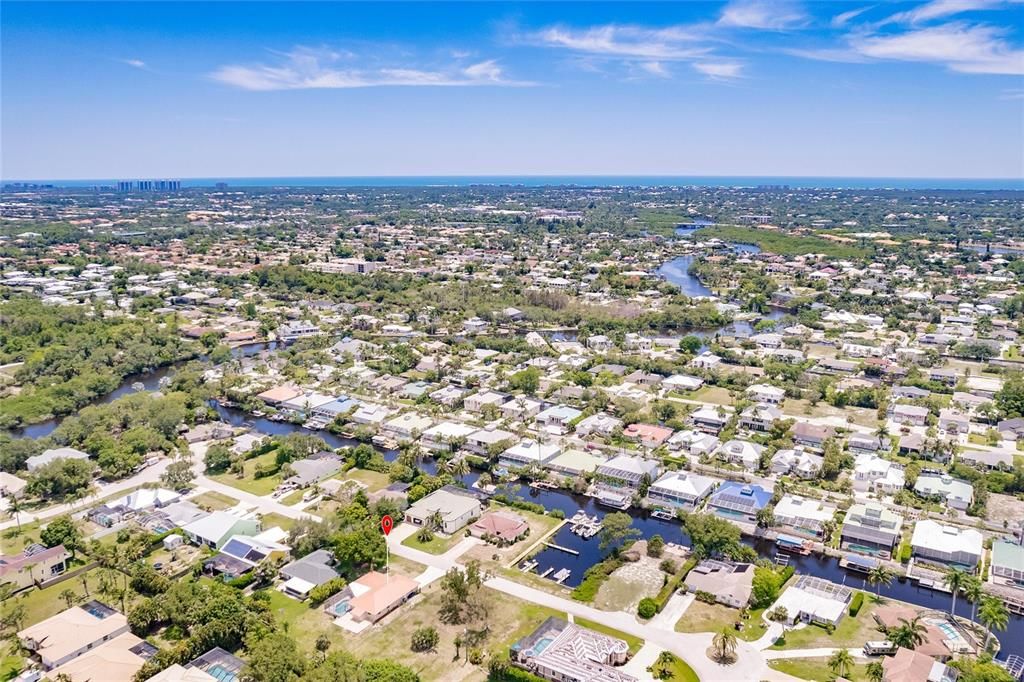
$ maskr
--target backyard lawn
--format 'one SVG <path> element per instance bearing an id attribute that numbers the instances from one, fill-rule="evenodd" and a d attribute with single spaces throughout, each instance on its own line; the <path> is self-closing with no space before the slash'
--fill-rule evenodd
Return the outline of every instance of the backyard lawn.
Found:
<path id="1" fill-rule="evenodd" d="M 261 514 L 261 525 L 264 530 L 277 526 L 281 527 L 283 530 L 288 531 L 294 526 L 296 520 L 292 518 L 284 516 L 275 512 Z"/>
<path id="2" fill-rule="evenodd" d="M 425 543 L 419 541 L 417 532 L 402 541 L 402 545 L 432 554 L 438 555 L 443 554 L 465 537 L 464 533 L 445 536 L 439 533 L 434 533 L 432 539 Z"/>
<path id="3" fill-rule="evenodd" d="M 747 641 L 753 641 L 759 639 L 767 629 L 761 617 L 763 609 L 751 611 L 749 619 L 741 621 L 738 609 L 731 608 L 718 604 L 713 605 L 695 600 L 676 624 L 675 631 L 685 633 L 718 632 L 727 627 L 740 639 Z M 733 627 L 737 621 L 744 622 L 744 629 L 737 631 Z"/>
<path id="4" fill-rule="evenodd" d="M 878 605 L 866 597 L 863 605 L 856 618 L 845 615 L 831 636 L 824 628 L 814 625 L 807 625 L 802 628 L 788 631 L 770 648 L 775 649 L 794 649 L 828 647 L 828 648 L 843 647 L 860 649 L 866 641 L 880 639 L 873 614 Z"/>
<path id="5" fill-rule="evenodd" d="M 221 493 L 214 491 L 208 491 L 191 498 L 191 501 L 200 507 L 214 511 L 226 509 L 236 506 L 239 501 Z"/>
<path id="6" fill-rule="evenodd" d="M 367 492 L 375 492 L 388 486 L 391 482 L 387 474 L 374 471 L 359 469 L 352 469 L 339 478 L 343 479 L 350 479 L 355 480 L 367 486 Z"/>
<path id="7" fill-rule="evenodd" d="M 772 661 L 768 664 L 774 669 L 802 679 L 811 680 L 815 682 L 823 682 L 836 679 L 837 675 L 828 665 L 828 658 L 824 657 L 804 658 Z M 845 678 L 854 682 L 867 682 L 866 664 L 854 665 L 845 672 Z"/>
<path id="8" fill-rule="evenodd" d="M 663 679 L 675 682 L 701 682 L 694 670 L 680 658 L 676 657 L 672 663 L 666 666 L 655 663 L 652 668 L 651 672 L 655 674 L 656 679 Z M 668 677 L 663 677 L 657 673 L 663 674 L 667 672 Z"/>
<path id="9" fill-rule="evenodd" d="M 73 604 L 81 603 L 90 599 L 97 599 L 104 602 L 110 602 L 110 606 L 121 610 L 121 602 L 99 594 L 99 568 L 94 568 L 85 573 L 41 589 L 35 588 L 21 592 L 5 602 L 5 609 L 15 605 L 22 605 L 25 609 L 24 627 L 35 624 L 67 609 L 69 604 L 59 596 L 67 589 L 75 595 Z M 133 600 L 139 596 L 129 588 L 127 602 L 130 610 Z M 87 579 L 88 593 L 82 581 L 83 575 Z M 123 581 L 120 573 L 117 579 Z"/>

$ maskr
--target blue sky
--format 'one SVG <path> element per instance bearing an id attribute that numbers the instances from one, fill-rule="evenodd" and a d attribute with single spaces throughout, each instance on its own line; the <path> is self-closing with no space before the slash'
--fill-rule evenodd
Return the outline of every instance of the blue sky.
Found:
<path id="1" fill-rule="evenodd" d="M 1024 3 L 1019 0 L 934 0 L 914 3 L 733 0 L 727 3 L 308 3 L 2 3 L 0 173 L 4 179 L 152 177 L 532 174 L 797 175 L 909 177 L 1024 177 Z"/>

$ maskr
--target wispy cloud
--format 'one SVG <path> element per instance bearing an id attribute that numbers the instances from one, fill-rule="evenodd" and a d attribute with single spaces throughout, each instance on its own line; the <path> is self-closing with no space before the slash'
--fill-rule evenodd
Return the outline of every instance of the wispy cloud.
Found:
<path id="1" fill-rule="evenodd" d="M 851 21 L 865 12 L 873 8 L 873 6 L 866 6 L 838 14 L 833 17 L 830 22 L 830 25 L 835 28 L 840 28 L 846 26 Z"/>
<path id="2" fill-rule="evenodd" d="M 404 65 L 368 68 L 341 63 L 345 60 L 352 61 L 355 55 L 324 49 L 297 47 L 288 52 L 276 53 L 278 61 L 272 64 L 230 64 L 221 66 L 209 74 L 212 79 L 244 90 L 265 91 L 313 89 L 343 89 L 377 87 L 431 87 L 508 86 L 527 86 L 533 83 L 508 79 L 496 60 L 487 60 L 471 64 L 448 64 L 438 68 L 415 68 Z"/>
<path id="3" fill-rule="evenodd" d="M 913 9 L 895 14 L 888 18 L 887 22 L 918 24 L 937 19 L 948 17 L 967 12 L 991 9 L 1005 3 L 1003 0 L 932 0 Z"/>
<path id="4" fill-rule="evenodd" d="M 1024 100 L 1024 89 L 1014 88 L 1004 89 L 998 99 L 1005 100 Z"/>
<path id="5" fill-rule="evenodd" d="M 1024 75 L 1024 50 L 1013 47 L 1004 38 L 1006 30 L 991 26 L 955 22 L 947 24 L 888 35 L 872 35 L 852 38 L 851 47 L 864 56 L 876 59 L 940 63 L 954 71 L 966 73 L 1016 75 Z"/>
<path id="6" fill-rule="evenodd" d="M 144 61 L 140 59 L 125 59 L 119 60 L 124 64 L 140 69 L 146 69 L 147 65 Z"/>
<path id="7" fill-rule="evenodd" d="M 796 3 L 785 0 L 733 0 L 723 9 L 717 24 L 724 26 L 768 30 L 781 30 L 793 27 L 806 21 L 806 16 Z"/>
<path id="8" fill-rule="evenodd" d="M 670 78 L 671 74 L 663 63 L 656 61 L 651 61 L 647 62 L 641 62 L 639 65 L 643 71 L 651 75 L 663 78 Z"/>
<path id="9" fill-rule="evenodd" d="M 651 28 L 633 25 L 620 25 L 610 24 L 579 29 L 574 29 L 561 26 L 554 26 L 540 30 L 532 36 L 536 41 L 545 46 L 604 56 L 653 60 L 682 60 L 695 58 L 707 53 L 708 49 L 693 44 L 703 36 L 688 27 Z"/>
<path id="10" fill-rule="evenodd" d="M 704 75 L 716 80 L 730 80 L 742 77 L 743 73 L 743 64 L 739 62 L 697 62 L 692 65 L 695 70 Z"/>

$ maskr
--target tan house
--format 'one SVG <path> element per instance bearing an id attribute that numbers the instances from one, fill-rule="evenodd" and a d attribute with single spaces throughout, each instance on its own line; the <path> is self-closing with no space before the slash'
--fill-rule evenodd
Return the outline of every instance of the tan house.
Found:
<path id="1" fill-rule="evenodd" d="M 17 635 L 21 645 L 36 658 L 45 670 L 53 670 L 129 631 L 126 616 L 100 602 L 93 600 L 79 606 L 75 606 L 20 631 Z"/>
<path id="2" fill-rule="evenodd" d="M 43 583 L 63 573 L 66 568 L 66 562 L 71 557 L 62 544 L 51 548 L 46 548 L 38 544 L 32 544 L 24 550 L 21 554 L 13 556 L 0 556 L 0 584 L 11 584 L 16 589 L 26 588 L 34 584 Z"/>

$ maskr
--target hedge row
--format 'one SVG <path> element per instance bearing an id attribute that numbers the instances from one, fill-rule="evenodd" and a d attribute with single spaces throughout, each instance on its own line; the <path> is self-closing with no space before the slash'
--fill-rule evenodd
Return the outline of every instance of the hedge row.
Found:
<path id="1" fill-rule="evenodd" d="M 852 617 L 856 617 L 863 604 L 864 598 L 863 592 L 858 591 L 855 594 L 849 606 L 849 615 Z"/>

